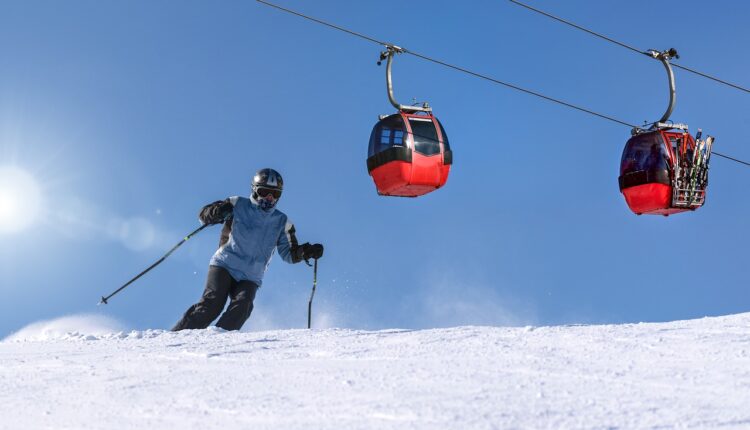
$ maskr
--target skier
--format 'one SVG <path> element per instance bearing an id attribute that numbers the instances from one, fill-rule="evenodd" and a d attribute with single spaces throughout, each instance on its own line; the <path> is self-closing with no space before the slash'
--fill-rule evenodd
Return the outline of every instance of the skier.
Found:
<path id="1" fill-rule="evenodd" d="M 231 302 L 215 326 L 228 330 L 239 330 L 252 312 L 254 298 L 275 249 L 285 262 L 292 263 L 322 258 L 323 245 L 306 243 L 298 245 L 294 227 L 285 214 L 275 208 L 283 190 L 283 179 L 276 170 L 265 168 L 258 171 L 253 178 L 251 198 L 236 196 L 207 205 L 199 212 L 199 219 L 204 224 L 224 223 L 218 249 L 210 260 L 205 288 L 201 299 L 189 308 L 171 330 L 204 329 L 222 312 L 228 297 Z"/>

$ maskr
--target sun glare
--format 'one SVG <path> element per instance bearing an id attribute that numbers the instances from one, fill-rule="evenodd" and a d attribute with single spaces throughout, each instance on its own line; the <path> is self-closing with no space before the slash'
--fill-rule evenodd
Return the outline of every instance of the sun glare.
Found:
<path id="1" fill-rule="evenodd" d="M 38 216 L 41 204 L 41 195 L 39 186 L 36 180 L 26 171 L 17 167 L 0 167 L 0 234 L 20 232 L 30 226 Z"/>

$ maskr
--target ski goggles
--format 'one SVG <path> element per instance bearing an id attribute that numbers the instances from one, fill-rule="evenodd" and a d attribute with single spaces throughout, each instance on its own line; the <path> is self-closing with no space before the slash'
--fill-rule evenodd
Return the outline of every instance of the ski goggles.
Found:
<path id="1" fill-rule="evenodd" d="M 265 188 L 259 187 L 256 191 L 258 195 L 262 198 L 266 198 L 269 194 L 270 195 L 275 199 L 273 200 L 278 200 L 282 194 L 281 190 L 275 189 Z"/>

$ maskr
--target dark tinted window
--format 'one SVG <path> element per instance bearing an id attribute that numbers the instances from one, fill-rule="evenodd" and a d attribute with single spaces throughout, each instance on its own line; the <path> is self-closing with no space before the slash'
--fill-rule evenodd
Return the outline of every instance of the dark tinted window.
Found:
<path id="1" fill-rule="evenodd" d="M 377 153 L 385 150 L 395 145 L 400 146 L 404 146 L 404 136 L 405 134 L 404 123 L 399 113 L 387 117 L 377 123 L 372 131 L 369 144 L 368 157 L 370 157 Z"/>
<path id="2" fill-rule="evenodd" d="M 381 127 L 380 140 L 380 144 L 383 145 L 389 145 L 390 143 L 391 129 L 383 127 Z"/>
<path id="3" fill-rule="evenodd" d="M 665 170 L 669 168 L 669 157 L 661 133 L 657 132 L 649 132 L 632 137 L 627 143 L 622 155 L 620 175 L 643 170 Z"/>
<path id="4" fill-rule="evenodd" d="M 440 154 L 440 147 L 436 129 L 434 124 L 431 119 L 409 118 L 409 123 L 412 129 L 412 133 L 414 142 L 414 149 L 419 153 L 426 155 Z"/>
<path id="5" fill-rule="evenodd" d="M 445 151 L 450 150 L 449 140 L 441 122 L 436 118 L 435 119 L 435 120 L 438 124 L 439 125 L 443 140 L 444 147 Z"/>

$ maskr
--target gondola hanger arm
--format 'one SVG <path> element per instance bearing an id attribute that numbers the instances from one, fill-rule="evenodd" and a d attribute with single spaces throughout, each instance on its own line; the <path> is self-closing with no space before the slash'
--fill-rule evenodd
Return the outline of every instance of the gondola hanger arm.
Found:
<path id="1" fill-rule="evenodd" d="M 675 58 L 680 58 L 675 48 L 671 48 L 664 51 L 659 51 L 651 49 L 645 52 L 649 56 L 660 61 L 664 66 L 668 76 L 669 92 L 669 104 L 665 112 L 660 119 L 653 124 L 652 128 L 659 128 L 660 125 L 668 122 L 674 108 L 676 101 L 676 94 L 674 73 L 670 64 L 670 59 Z"/>
<path id="2" fill-rule="evenodd" d="M 392 81 L 392 67 L 393 57 L 397 54 L 406 52 L 406 50 L 395 45 L 385 44 L 386 50 L 380 53 L 380 59 L 377 64 L 380 65 L 383 60 L 387 60 L 386 65 L 386 78 L 387 92 L 390 103 L 397 109 L 400 111 L 411 112 L 415 112 L 419 111 L 424 112 L 431 112 L 432 108 L 426 102 L 421 105 L 423 106 L 411 106 L 403 105 L 397 102 L 394 96 Z"/>

